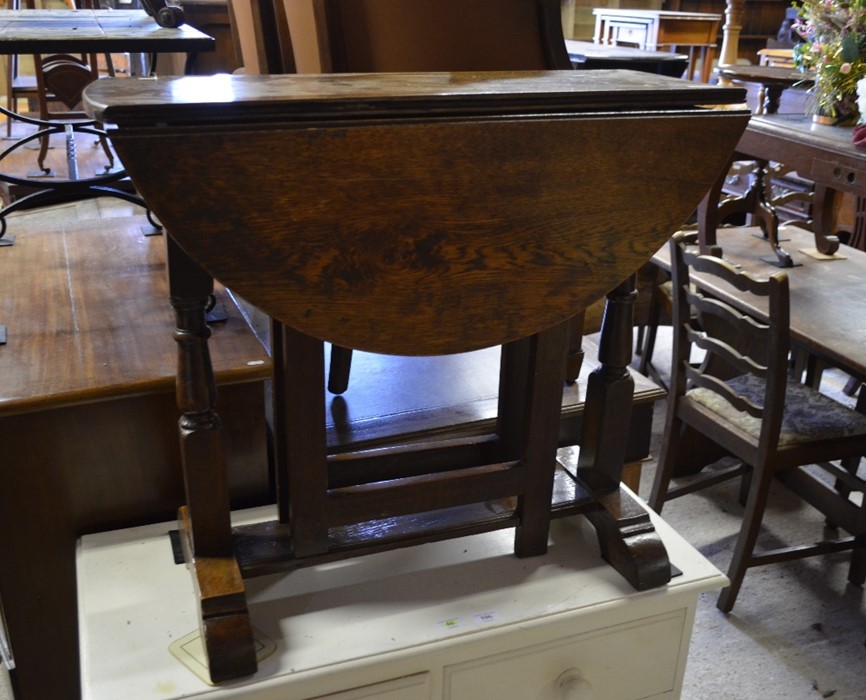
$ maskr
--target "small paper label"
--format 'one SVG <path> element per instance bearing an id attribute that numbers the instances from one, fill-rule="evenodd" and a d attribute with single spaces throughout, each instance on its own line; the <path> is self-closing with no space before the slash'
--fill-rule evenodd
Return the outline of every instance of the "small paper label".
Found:
<path id="1" fill-rule="evenodd" d="M 453 629 L 457 628 L 461 626 L 460 619 L 458 618 L 452 618 L 440 621 L 437 624 L 441 627 L 448 629 Z"/>
<path id="2" fill-rule="evenodd" d="M 474 615 L 474 620 L 477 625 L 486 625 L 495 622 L 499 619 L 499 614 L 495 611 L 486 611 L 488 612 L 479 613 Z"/>

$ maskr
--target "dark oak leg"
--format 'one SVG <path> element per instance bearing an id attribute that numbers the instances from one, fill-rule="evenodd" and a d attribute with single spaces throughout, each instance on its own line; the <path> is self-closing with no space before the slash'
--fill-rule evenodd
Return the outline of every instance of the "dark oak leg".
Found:
<path id="1" fill-rule="evenodd" d="M 783 86 L 770 84 L 763 85 L 764 91 L 763 109 L 765 114 L 777 114 L 780 104 L 780 99 L 784 89 Z"/>
<path id="2" fill-rule="evenodd" d="M 734 214 L 743 213 L 754 216 L 762 231 L 764 239 L 768 241 L 775 256 L 774 259 L 764 258 L 765 261 L 780 267 L 794 267 L 794 262 L 790 255 L 781 247 L 778 236 L 779 224 L 778 214 L 767 196 L 767 189 L 769 185 L 767 178 L 767 161 L 755 160 L 755 176 L 754 181 L 748 191 L 739 197 L 729 199 L 719 205 L 715 218 L 716 225 L 722 223 Z M 701 254 L 713 254 L 710 245 L 704 245 L 702 237 Z M 715 243 L 715 230 L 713 230 L 713 246 Z"/>
<path id="3" fill-rule="evenodd" d="M 767 195 L 767 189 L 770 185 L 767 181 L 767 162 L 758 160 L 755 172 L 755 181 L 752 189 L 757 193 L 757 200 L 755 204 L 754 214 L 765 238 L 769 243 L 775 259 L 762 258 L 763 260 L 780 267 L 794 267 L 795 263 L 788 252 L 781 247 L 778 234 L 779 228 L 779 218 L 774 206 L 770 202 Z"/>
<path id="4" fill-rule="evenodd" d="M 280 384 L 275 383 L 274 392 L 283 396 L 282 416 L 275 417 L 275 452 L 285 455 L 278 460 L 277 481 L 279 506 L 282 521 L 290 526 L 294 557 L 305 557 L 326 552 L 328 548 L 328 487 L 324 371 L 324 342 L 282 325 L 280 339 L 280 356 L 274 356 L 274 363 L 280 366 Z"/>
<path id="5" fill-rule="evenodd" d="M 584 358 L 584 351 L 582 345 L 583 334 L 585 318 L 585 310 L 572 318 L 569 324 L 569 341 L 565 380 L 567 384 L 574 384 L 578 379 Z"/>
<path id="6" fill-rule="evenodd" d="M 720 221 L 719 203 L 726 176 L 733 162 L 731 159 L 700 203 L 697 210 L 697 225 L 699 234 L 700 254 L 708 254 L 711 248 L 716 245 L 717 237 L 717 231 Z"/>
<path id="7" fill-rule="evenodd" d="M 628 371 L 631 354 L 633 307 L 636 294 L 633 275 L 608 295 L 599 345 L 599 367 L 589 376 L 577 475 L 596 500 L 598 509 L 587 514 L 596 529 L 602 556 L 639 591 L 665 584 L 670 580 L 670 566 L 666 550 L 643 507 L 621 488 L 622 469 L 625 461 L 625 436 L 628 431 L 633 398 L 634 382 Z"/>
<path id="8" fill-rule="evenodd" d="M 338 395 L 343 393 L 347 390 L 349 381 L 353 350 L 332 344 L 328 377 L 328 391 Z"/>
<path id="9" fill-rule="evenodd" d="M 529 338 L 504 345 L 501 368 L 498 430 L 506 456 L 523 460 L 526 471 L 524 492 L 518 499 L 519 524 L 515 532 L 515 554 L 521 557 L 541 555 L 547 551 L 552 493 L 558 444 L 562 397 L 570 323 L 566 321 Z"/>
<path id="10" fill-rule="evenodd" d="M 639 343 L 636 351 L 640 356 L 638 371 L 643 375 L 649 377 L 652 365 L 652 359 L 659 326 L 661 322 L 661 299 L 662 295 L 660 288 L 663 283 L 663 272 L 657 265 L 651 265 L 653 277 L 651 297 L 649 305 L 649 314 L 645 330 L 645 338 L 643 343 Z"/>
<path id="11" fill-rule="evenodd" d="M 838 250 L 840 243 L 838 236 L 831 234 L 833 213 L 833 205 L 836 194 L 834 190 L 824 185 L 816 183 L 814 191 L 813 204 L 813 223 L 816 248 L 821 254 L 832 255 Z"/>
<path id="12" fill-rule="evenodd" d="M 742 523 L 727 574 L 731 584 L 722 590 L 717 601 L 717 608 L 724 613 L 730 612 L 734 605 L 751 560 L 761 525 L 772 480 L 772 474 L 766 465 L 758 465 L 753 469 Z"/>
<path id="13" fill-rule="evenodd" d="M 200 625 L 212 681 L 217 682 L 254 673 L 258 669 L 242 577 L 233 552 L 229 497 L 219 418 L 214 409 L 216 395 L 215 382 L 207 343 L 210 334 L 205 317 L 205 309 L 213 289 L 212 279 L 185 255 L 171 238 L 167 237 L 169 278 L 172 304 L 176 319 L 175 339 L 178 345 L 177 402 L 182 414 L 179 423 L 181 456 L 186 493 L 186 506 L 181 508 L 179 518 L 187 564 L 191 567 L 200 607 Z"/>

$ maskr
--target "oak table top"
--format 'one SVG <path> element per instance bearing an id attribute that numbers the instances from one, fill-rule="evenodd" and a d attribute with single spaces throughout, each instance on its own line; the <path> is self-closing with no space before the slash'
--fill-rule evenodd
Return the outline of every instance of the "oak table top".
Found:
<path id="1" fill-rule="evenodd" d="M 615 212 L 614 197 L 635 198 L 626 171 L 643 172 L 641 162 L 655 161 L 659 170 L 675 171 L 669 147 L 645 148 L 655 138 L 669 138 L 676 125 L 676 158 L 701 160 L 701 174 L 715 177 L 716 164 L 707 160 L 706 145 L 685 138 L 684 128 L 701 134 L 712 125 L 728 136 L 741 133 L 748 112 L 707 109 L 702 105 L 742 102 L 744 90 L 703 85 L 646 73 L 604 70 L 531 72 L 182 77 L 146 81 L 100 80 L 85 89 L 85 109 L 105 126 L 135 185 L 184 249 L 199 249 L 192 236 L 208 247 L 231 229 L 248 229 L 235 259 L 281 259 L 283 245 L 289 258 L 307 269 L 289 280 L 280 273 L 250 285 L 232 275 L 221 245 L 198 260 L 218 279 L 270 314 L 310 335 L 347 347 L 375 352 L 420 355 L 468 351 L 525 337 L 584 309 L 649 259 L 664 236 L 683 222 L 694 205 L 690 191 L 706 192 L 707 184 L 672 174 L 678 196 L 661 180 L 657 196 L 646 192 L 649 247 L 634 234 L 631 210 Z M 368 203 L 385 192 L 395 209 L 413 213 L 420 238 L 433 234 L 455 212 L 454 196 L 472 217 L 497 200 L 497 216 L 469 238 L 454 233 L 453 245 L 470 247 L 435 275 L 401 262 L 404 252 L 383 250 L 393 243 L 371 236 L 368 228 L 380 226 L 381 208 Z M 568 192 L 569 206 L 544 224 L 551 236 L 530 235 L 517 260 L 523 284 L 515 286 L 497 249 L 503 245 L 523 247 L 512 227 L 537 196 L 525 187 L 527 167 L 551 203 Z M 285 163 L 287 182 L 250 186 L 255 198 L 233 186 L 221 191 L 242 167 L 250 184 L 265 172 L 254 167 L 259 148 L 311 154 Z M 331 260 L 380 270 L 378 259 L 390 261 L 374 280 L 334 281 L 310 267 Z M 286 236 L 262 215 L 248 216 L 249 205 L 259 212 L 309 219 Z M 407 158 L 347 159 L 351 139 L 359 150 L 384 145 Z M 467 155 L 457 137 L 472 145 L 477 171 L 469 186 L 452 166 Z M 168 178 L 197 185 L 183 188 L 186 206 L 168 212 Z M 156 147 L 188 152 L 167 172 L 153 156 Z M 418 189 L 436 177 L 454 189 L 429 198 Z M 404 147 L 381 138 L 399 118 Z M 325 193 L 334 206 L 311 209 L 305 203 Z M 351 201 L 323 181 L 351 183 Z M 216 130 L 232 135 L 223 148 L 213 151 Z M 337 247 L 322 256 L 299 250 L 324 244 Z M 514 146 L 505 169 L 499 141 Z M 451 241 L 436 244 L 436 254 L 452 255 Z M 340 308 L 353 310 L 335 324 L 328 316 Z M 204 161 L 218 155 L 206 180 L 201 177 Z M 588 221 L 597 214 L 603 225 L 591 234 Z M 618 139 L 616 164 L 611 160 L 609 139 Z M 676 208 L 659 206 L 659 198 L 680 200 Z M 602 165 L 609 172 L 610 186 L 598 180 Z M 419 143 L 420 135 L 429 135 L 437 144 Z M 324 233 L 341 229 L 339 240 Z M 386 320 L 380 317 L 383 309 L 394 313 Z M 384 190 L 376 179 L 392 183 Z M 196 175 L 184 171 L 194 164 Z"/>

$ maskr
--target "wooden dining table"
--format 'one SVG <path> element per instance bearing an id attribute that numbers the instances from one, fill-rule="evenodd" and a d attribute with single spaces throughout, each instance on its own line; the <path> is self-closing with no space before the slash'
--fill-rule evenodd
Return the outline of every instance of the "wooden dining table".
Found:
<path id="1" fill-rule="evenodd" d="M 756 160 L 760 163 L 776 162 L 784 165 L 815 184 L 812 213 L 814 235 L 812 245 L 822 253 L 832 254 L 839 248 L 839 240 L 833 229 L 833 202 L 838 192 L 846 192 L 861 197 L 866 196 L 866 149 L 853 146 L 851 127 L 815 123 L 809 115 L 796 114 L 753 115 L 736 148 L 733 160 Z M 716 242 L 717 229 L 721 221 L 719 203 L 724 180 L 722 175 L 711 188 L 698 209 L 698 227 L 702 250 L 706 250 Z M 771 229 L 763 253 L 774 252 L 780 266 L 788 267 L 790 244 L 782 245 Z M 866 226 L 862 213 L 858 213 L 853 238 L 863 240 Z M 758 192 L 758 201 L 771 218 L 775 216 L 763 200 L 763 192 Z"/>
<path id="2" fill-rule="evenodd" d="M 787 270 L 790 287 L 790 331 L 792 343 L 831 366 L 837 367 L 862 380 L 866 378 L 866 298 L 866 252 L 843 245 L 833 257 L 820 259 L 809 253 L 815 247 L 813 233 L 792 224 L 782 228 L 783 237 L 789 239 L 786 246 L 799 265 Z M 725 259 L 750 273 L 766 277 L 778 272 L 778 268 L 762 260 L 767 246 L 758 228 L 719 228 L 715 238 Z M 751 296 L 747 299 L 728 288 L 706 284 L 708 291 L 750 313 L 766 319 L 766 307 Z M 653 262 L 665 269 L 670 270 L 670 254 L 667 244 L 653 256 Z M 703 286 L 700 274 L 695 274 L 696 281 Z"/>
<path id="3" fill-rule="evenodd" d="M 162 28 L 144 10 L 47 10 L 23 9 L 0 11 L 0 55 L 36 53 L 123 52 L 176 52 L 213 51 L 214 39 L 188 25 L 172 28 Z"/>
<path id="4" fill-rule="evenodd" d="M 804 88 L 810 87 L 814 81 L 814 75 L 804 73 L 794 68 L 768 65 L 746 65 L 735 64 L 718 66 L 716 70 L 717 75 L 722 79 L 735 83 L 750 84 L 757 84 L 761 86 L 756 114 L 774 114 L 779 111 L 781 96 L 784 91 L 793 87 Z"/>
<path id="5" fill-rule="evenodd" d="M 685 54 L 632 48 L 627 46 L 607 45 L 594 42 L 566 39 L 566 48 L 574 69 L 624 69 L 655 73 L 677 78 L 681 77 L 688 68 L 689 56 Z"/>

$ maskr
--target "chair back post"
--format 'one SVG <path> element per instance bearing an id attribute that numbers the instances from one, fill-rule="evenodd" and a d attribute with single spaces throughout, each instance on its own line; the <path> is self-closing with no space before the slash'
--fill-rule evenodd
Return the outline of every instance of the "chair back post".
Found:
<path id="1" fill-rule="evenodd" d="M 669 243 L 671 254 L 672 308 L 671 312 L 672 316 L 673 339 L 672 346 L 672 372 L 670 389 L 672 396 L 681 396 L 685 394 L 687 385 L 685 372 L 680 371 L 681 363 L 690 361 L 691 345 L 685 330 L 685 320 L 682 315 L 688 312 L 687 290 L 690 283 L 689 269 L 685 259 L 685 245 L 690 242 L 698 240 L 696 234 L 678 232 L 671 239 Z M 668 407 L 673 407 L 674 403 L 670 401 Z"/>
<path id="2" fill-rule="evenodd" d="M 663 441 L 649 503 L 659 513 L 665 502 L 742 475 L 739 500 L 743 508 L 743 518 L 727 574 L 730 582 L 720 595 L 716 607 L 727 614 L 733 607 L 747 571 L 751 567 L 853 549 L 848 579 L 857 586 L 866 581 L 866 552 L 863 548 L 866 504 L 850 498 L 852 492 L 866 493 L 866 483 L 856 475 L 866 449 L 866 417 L 789 375 L 790 331 L 790 295 L 788 274 L 782 270 L 767 279 L 756 278 L 721 259 L 686 250 L 687 243 L 697 241 L 680 233 L 671 240 L 671 268 L 675 286 L 675 390 L 670 393 Z M 777 480 L 825 516 L 827 522 L 851 535 L 840 539 L 837 533 L 805 543 L 772 547 L 757 545 L 773 481 Z M 689 366 L 687 353 L 692 343 L 707 353 L 699 367 Z M 737 458 L 735 465 L 720 465 L 701 475 L 702 468 L 728 455 Z M 688 481 L 671 488 L 672 479 L 688 475 Z M 689 287 L 690 278 L 699 288 Z"/>
<path id="3" fill-rule="evenodd" d="M 543 38 L 544 47 L 547 54 L 546 58 L 550 69 L 573 70 L 573 65 L 565 47 L 565 37 L 563 29 L 561 0 L 538 0 L 538 6 L 540 33 Z"/>
<path id="4" fill-rule="evenodd" d="M 776 449 L 781 429 L 786 402 L 785 398 L 788 379 L 788 362 L 790 351 L 790 313 L 789 280 L 786 272 L 779 271 L 767 280 L 769 339 L 767 350 L 767 360 L 768 374 L 766 378 L 765 409 L 759 445 L 762 460 L 766 458 L 772 450 Z"/>

